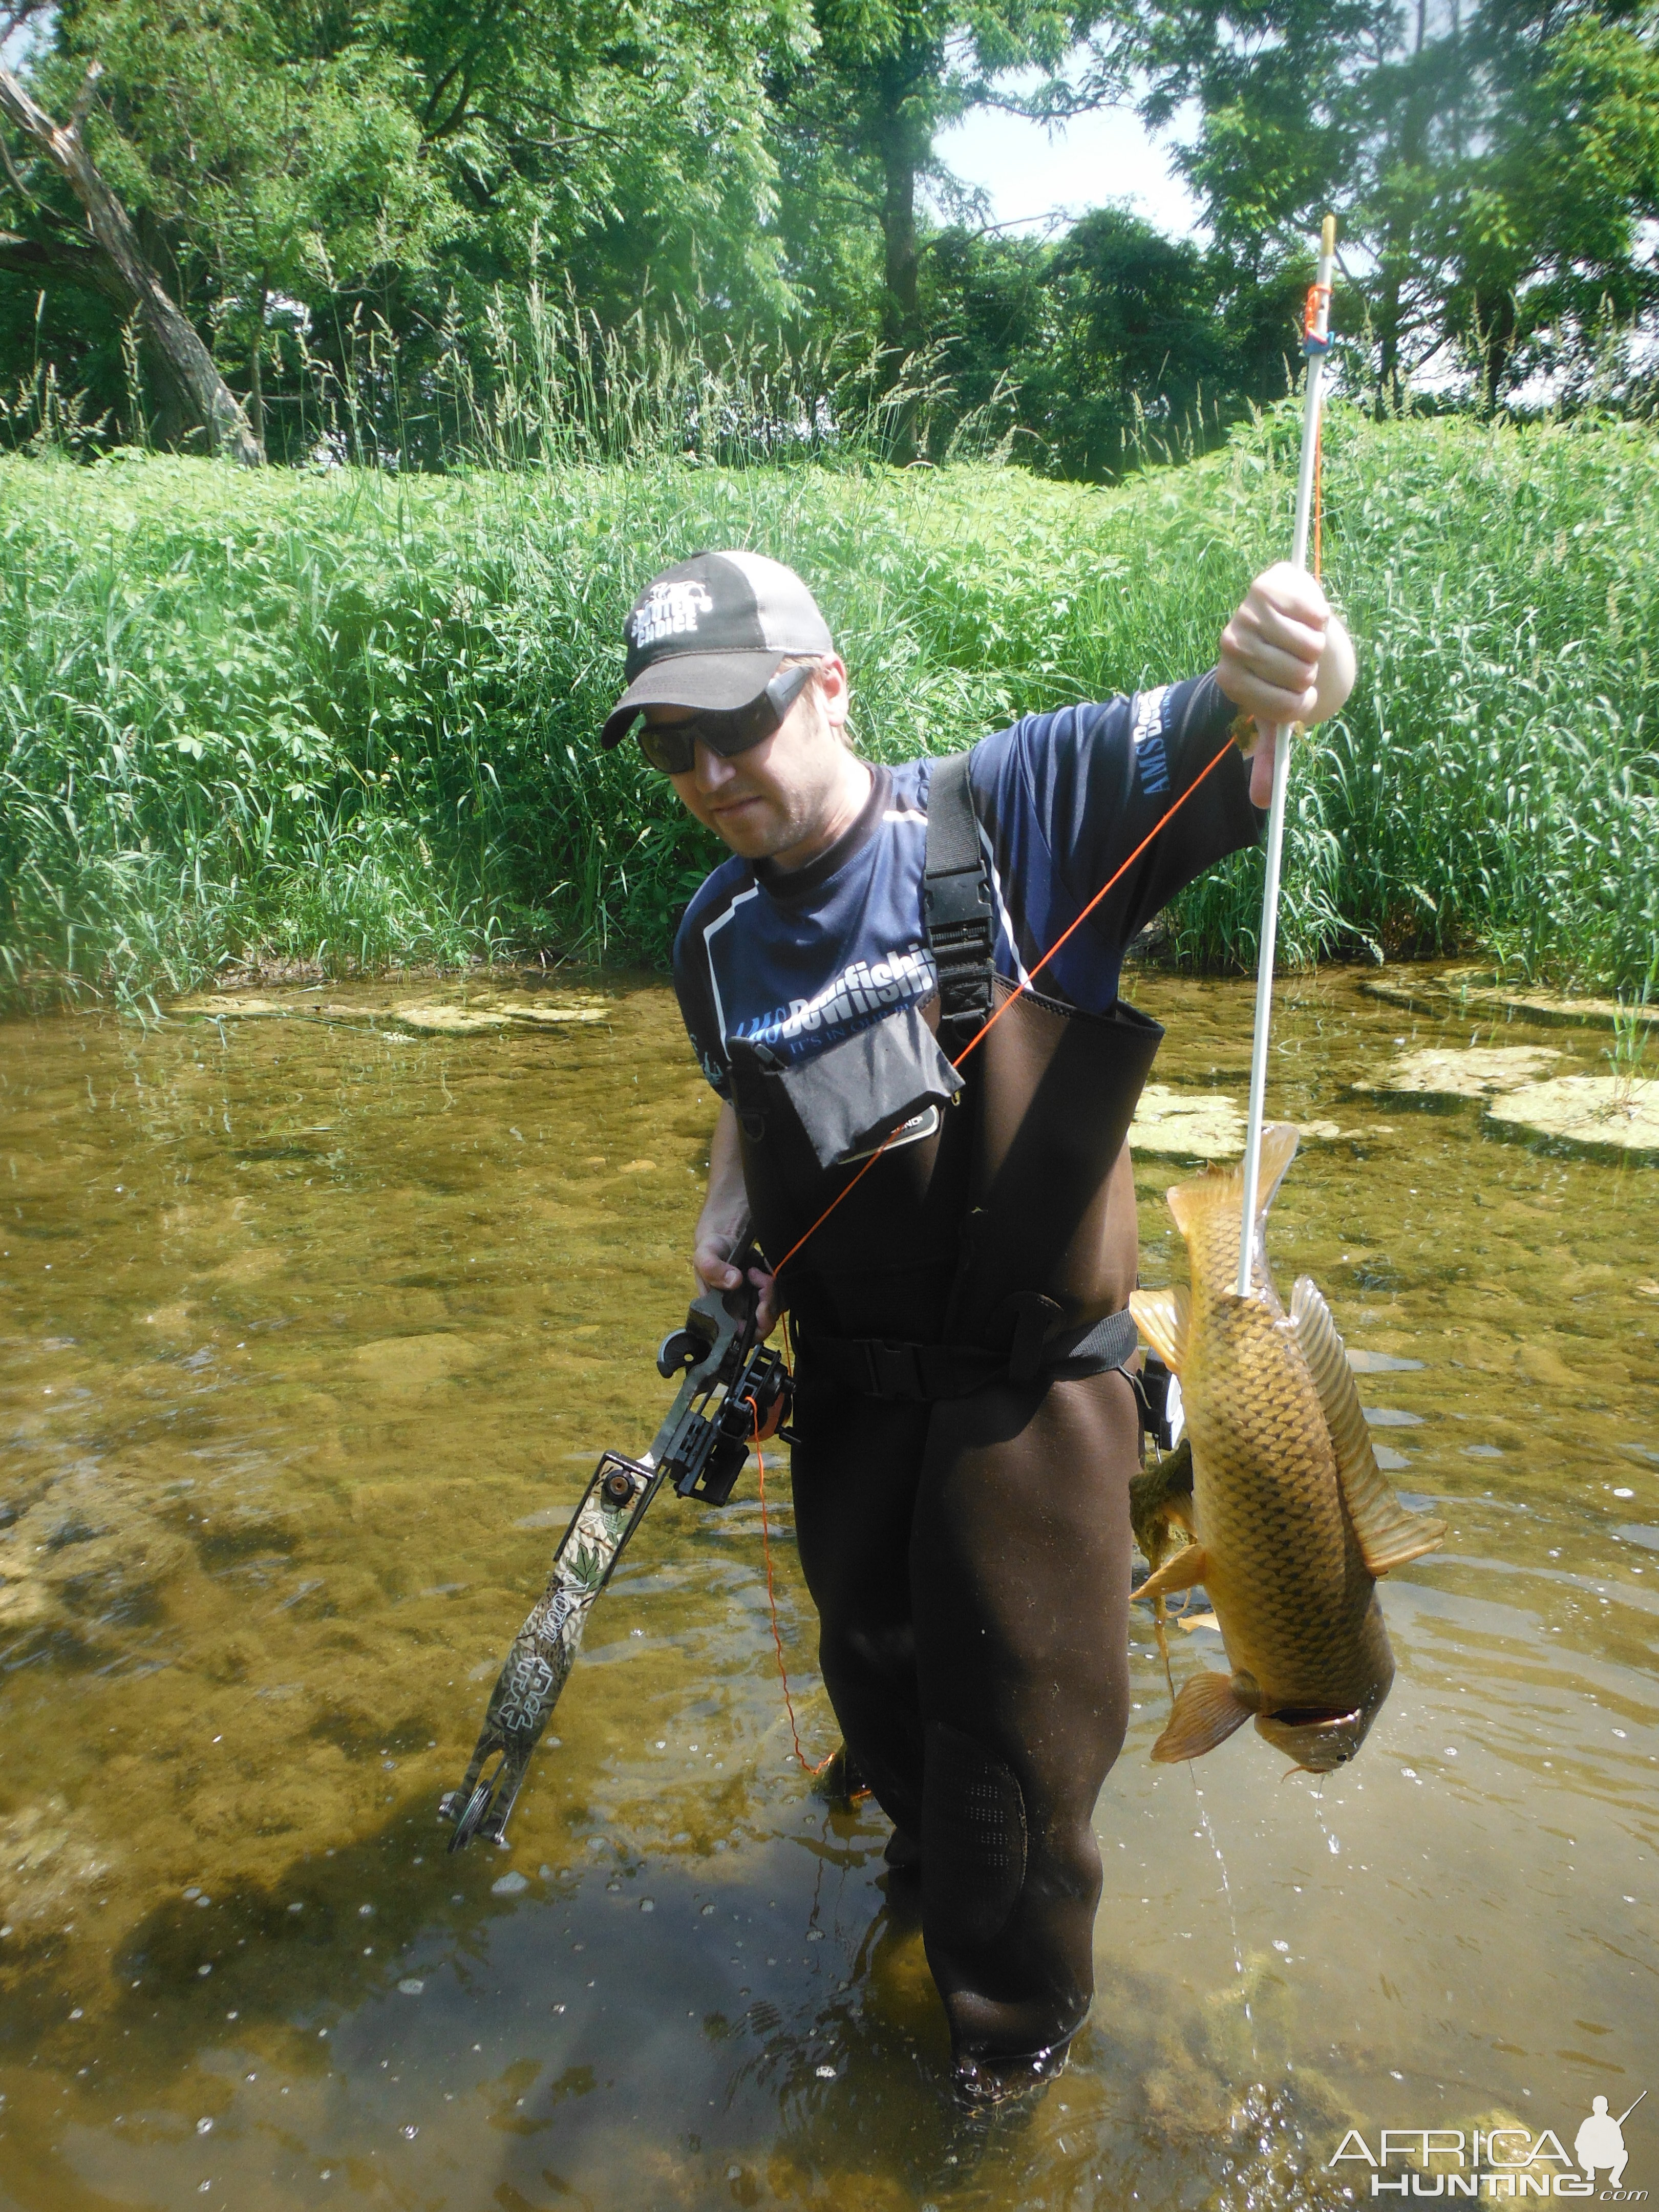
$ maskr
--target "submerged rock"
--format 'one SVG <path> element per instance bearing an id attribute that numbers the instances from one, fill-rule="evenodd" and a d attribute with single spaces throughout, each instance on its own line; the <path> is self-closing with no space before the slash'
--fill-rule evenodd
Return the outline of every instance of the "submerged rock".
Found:
<path id="1" fill-rule="evenodd" d="M 10 1630 L 38 1620 L 47 1611 L 47 1593 L 33 1570 L 33 1560 L 9 1548 L 0 1559 L 0 1629 Z"/>
<path id="2" fill-rule="evenodd" d="M 1607 997 L 1577 994 L 1499 982 L 1490 969 L 1456 968 L 1421 975 L 1405 969 L 1362 979 L 1358 988 L 1367 995 L 1411 1009 L 1443 1013 L 1450 1007 L 1474 1007 L 1510 1013 L 1541 1023 L 1612 1027 L 1619 1016 L 1632 1010 Z M 1641 1012 L 1649 1024 L 1659 1025 L 1659 1001 Z"/>
<path id="3" fill-rule="evenodd" d="M 55 1793 L 43 1802 L 26 1806 L 0 1825 L 0 1918 L 34 1936 L 44 1923 L 55 1927 L 66 1910 L 71 1910 L 77 1893 L 108 1873 L 110 1861 L 94 1850 L 79 1829 L 79 1816 Z"/>
<path id="4" fill-rule="evenodd" d="M 490 1002 L 496 1011 L 505 1013 L 514 1020 L 538 1025 L 552 1025 L 603 1023 L 611 1018 L 611 1008 L 605 1000 L 584 995 L 555 1000 L 533 993 L 504 997 Z"/>
<path id="5" fill-rule="evenodd" d="M 1538 1083 L 1561 1054 L 1552 1048 L 1517 1046 L 1422 1049 L 1396 1057 L 1375 1082 L 1356 1085 L 1355 1090 L 1377 1096 L 1462 1100 L 1488 1097 Z"/>
<path id="6" fill-rule="evenodd" d="M 1611 999 L 1601 997 L 1580 997 L 1546 991 L 1513 990 L 1498 988 L 1487 995 L 1505 1009 L 1544 1023 L 1613 1026 L 1619 1017 L 1634 1012 L 1650 1025 L 1659 1022 L 1659 1006 L 1637 1009 Z"/>
<path id="7" fill-rule="evenodd" d="M 1569 1075 L 1515 1090 L 1489 1102 L 1485 1119 L 1498 1133 L 1546 1139 L 1592 1153 L 1603 1153 L 1659 1164 L 1659 1081 L 1629 1081 L 1613 1077 Z"/>
<path id="8" fill-rule="evenodd" d="M 512 1025 L 512 1018 L 507 1014 L 477 1008 L 437 1004 L 403 1006 L 392 1011 L 390 1018 L 420 1032 L 450 1035 L 505 1030 Z"/>
<path id="9" fill-rule="evenodd" d="M 292 1003 L 247 994 L 209 994 L 178 1000 L 167 1010 L 172 1015 L 216 1018 L 248 1018 L 286 1017 L 297 1010 Z"/>
<path id="10" fill-rule="evenodd" d="M 556 1000 L 529 994 L 474 995 L 464 1005 L 436 1000 L 407 1003 L 387 1010 L 390 1019 L 423 1033 L 452 1035 L 506 1030 L 516 1026 L 550 1027 L 601 1023 L 610 1018 L 607 1003 L 586 997 Z"/>
<path id="11" fill-rule="evenodd" d="M 1236 1101 L 1224 1095 L 1182 1092 L 1158 1084 L 1148 1084 L 1143 1091 L 1128 1135 L 1133 1151 L 1155 1157 L 1206 1161 L 1234 1157 L 1243 1152 L 1246 1128 L 1245 1117 Z"/>
<path id="12" fill-rule="evenodd" d="M 532 989 L 481 992 L 470 988 L 465 999 L 438 996 L 398 1001 L 385 997 L 323 1003 L 298 995 L 281 999 L 244 993 L 201 994 L 176 1000 L 167 1011 L 175 1017 L 212 1019 L 302 1017 L 327 1021 L 385 1022 L 420 1034 L 459 1035 L 501 1030 L 521 1025 L 541 1028 L 602 1023 L 611 1018 L 611 1003 L 596 994 L 582 992 L 549 993 Z"/>

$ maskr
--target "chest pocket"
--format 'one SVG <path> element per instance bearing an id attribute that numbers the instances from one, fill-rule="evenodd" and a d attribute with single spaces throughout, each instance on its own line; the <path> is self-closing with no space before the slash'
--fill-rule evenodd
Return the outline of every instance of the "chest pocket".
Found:
<path id="1" fill-rule="evenodd" d="M 729 1046 L 734 1104 L 744 1133 L 751 1142 L 802 1140 L 822 1170 L 866 1154 L 902 1127 L 955 1101 L 963 1082 L 915 1005 L 901 1007 L 802 1064 L 789 1066 L 767 1047 L 737 1039 Z"/>
<path id="2" fill-rule="evenodd" d="M 923 928 L 938 975 L 937 1035 L 915 1004 L 902 1007 L 804 1063 L 791 1066 L 765 1046 L 734 1039 L 729 1047 L 734 1103 L 745 1136 L 751 1142 L 793 1138 L 790 1150 L 799 1158 L 802 1140 L 820 1170 L 858 1160 L 914 1121 L 916 1139 L 933 1133 L 940 1109 L 958 1099 L 963 1082 L 947 1054 L 962 1052 L 991 1012 L 993 922 L 990 891 L 969 787 L 968 754 L 936 761 L 932 767 L 923 890 Z"/>

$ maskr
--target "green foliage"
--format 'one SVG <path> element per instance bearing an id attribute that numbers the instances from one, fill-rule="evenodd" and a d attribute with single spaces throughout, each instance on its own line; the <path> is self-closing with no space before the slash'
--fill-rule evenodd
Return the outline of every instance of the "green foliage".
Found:
<path id="1" fill-rule="evenodd" d="M 784 231 L 797 257 L 823 270 L 824 258 L 816 241 L 827 211 L 858 210 L 882 237 L 878 323 L 894 366 L 927 341 L 921 313 L 917 186 L 922 178 L 946 180 L 933 149 L 938 132 L 975 106 L 991 104 L 1055 113 L 1079 103 L 1062 71 L 1067 55 L 1101 15 L 1101 0 L 812 0 L 813 42 L 771 76 L 784 173 Z M 1022 94 L 1010 80 L 1033 71 L 1043 79 L 1036 91 Z"/>
<path id="2" fill-rule="evenodd" d="M 1651 968 L 1637 991 L 1621 992 L 1613 1017 L 1613 1042 L 1601 1055 L 1608 1060 L 1614 1087 L 1615 1103 L 1628 1109 L 1640 1085 L 1646 1081 L 1646 1063 L 1655 1019 L 1659 1018 L 1659 1009 L 1653 1008 L 1654 986 L 1659 980 L 1659 967 Z"/>
<path id="3" fill-rule="evenodd" d="M 628 0 L 628 5 L 537 8 L 529 0 L 377 0 L 346 10 L 283 0 L 78 0 L 46 15 L 29 75 L 47 108 L 68 113 L 89 60 L 102 65 L 85 134 L 137 224 L 145 251 L 214 350 L 223 373 L 267 416 L 272 453 L 298 458 L 315 434 L 319 402 L 348 398 L 392 418 L 386 392 L 363 388 L 362 332 L 374 326 L 398 340 L 395 369 L 404 412 L 433 380 L 471 367 L 489 344 L 489 318 L 503 288 L 515 294 L 540 270 L 570 284 L 609 328 L 646 309 L 685 330 L 735 317 L 775 327 L 793 304 L 771 227 L 777 165 L 769 134 L 764 70 L 781 64 L 805 46 L 811 28 L 799 0 Z M 69 388 L 84 384 L 132 441 L 173 442 L 178 427 L 160 420 L 105 306 L 88 318 L 62 239 L 80 220 L 66 186 L 47 163 L 24 149 L 15 173 L 1 189 L 8 227 L 31 251 L 7 264 L 23 275 L 27 294 L 10 286 L 0 358 L 13 376 L 40 348 L 25 321 L 43 277 L 52 295 L 47 338 Z M 384 383 L 389 356 L 374 364 L 367 385 Z"/>
<path id="4" fill-rule="evenodd" d="M 1291 277 L 1243 284 L 1227 254 L 1166 237 L 1127 209 L 1109 206 L 1083 217 L 1055 244 L 945 231 L 929 252 L 931 320 L 951 333 L 939 356 L 958 405 L 1013 426 L 1015 454 L 1048 474 L 1109 482 L 1152 456 L 1166 459 L 1206 448 L 1256 406 L 1285 394 L 1297 345 L 1301 289 Z"/>
<path id="5" fill-rule="evenodd" d="M 1279 392 L 1310 240 L 1327 206 L 1341 214 L 1346 266 L 1335 307 L 1351 371 L 1382 412 L 1407 404 L 1417 370 L 1490 412 L 1544 372 L 1556 403 L 1650 404 L 1651 356 L 1627 341 L 1659 313 L 1659 0 L 1474 0 L 1443 11 L 1376 0 L 642 0 L 538 9 L 529 0 L 20 0 L 12 14 L 38 38 L 24 73 L 56 116 L 69 114 L 90 59 L 103 69 L 84 131 L 163 281 L 193 321 L 276 459 L 302 461 L 316 452 L 404 467 L 448 465 L 463 398 L 497 412 L 532 292 L 580 307 L 590 355 L 621 343 L 636 365 L 666 346 L 787 382 L 806 361 L 875 361 L 882 388 L 949 378 L 957 420 L 995 408 L 1035 465 L 1102 480 L 1149 451 L 1193 450 Z M 15 132 L 0 189 L 0 443 L 25 445 L 47 418 L 60 438 L 180 446 L 189 434 L 131 330 L 112 316 L 69 186 Z M 988 235 L 983 197 L 951 178 L 935 151 L 940 131 L 977 105 L 1056 118 L 1130 93 L 1158 126 L 1194 101 L 1201 127 L 1177 155 L 1206 208 L 1212 244 L 1170 241 L 1114 207 L 1095 210 L 1053 246 Z M 895 453 L 939 459 L 954 410 L 910 401 L 889 426 Z"/>
<path id="6" fill-rule="evenodd" d="M 1632 326 L 1659 306 L 1659 279 L 1647 231 L 1659 213 L 1659 14 L 1648 0 L 1481 0 L 1444 11 L 1387 0 L 1258 0 L 1243 21 L 1226 0 L 1146 0 L 1119 18 L 1109 45 L 1119 68 L 1144 70 L 1151 88 L 1142 111 L 1158 125 L 1194 100 L 1202 117 L 1196 139 L 1178 156 L 1205 204 L 1219 250 L 1255 276 L 1277 266 L 1304 267 L 1306 241 L 1328 209 L 1340 212 L 1346 249 L 1340 325 L 1374 344 L 1370 367 L 1384 403 L 1394 404 L 1414 366 L 1466 366 L 1477 398 L 1489 409 L 1543 368 L 1567 391 L 1592 380 L 1605 326 Z"/>
<path id="7" fill-rule="evenodd" d="M 679 909 L 719 852 L 629 746 L 600 757 L 592 736 L 621 684 L 621 619 L 646 574 L 703 546 L 750 544 L 796 565 L 811 581 L 851 664 L 859 740 L 878 757 L 953 750 L 1021 713 L 1201 670 L 1243 586 L 1288 540 L 1297 423 L 1287 410 L 1204 459 L 1100 492 L 988 465 L 715 468 L 664 459 L 404 480 L 352 471 L 252 479 L 212 463 L 130 457 L 81 467 L 50 459 L 0 462 L 0 951 L 15 987 L 74 974 L 124 994 L 185 984 L 259 954 L 345 968 L 551 949 L 662 960 Z M 1340 410 L 1330 422 L 1325 471 L 1328 575 L 1361 647 L 1360 683 L 1346 714 L 1297 750 L 1282 941 L 1288 961 L 1363 945 L 1393 952 L 1483 945 L 1529 972 L 1634 988 L 1659 959 L 1659 784 L 1650 646 L 1659 611 L 1659 441 L 1634 425 L 1374 424 Z M 1261 861 L 1247 854 L 1214 872 L 1171 911 L 1170 948 L 1188 963 L 1250 960 Z"/>

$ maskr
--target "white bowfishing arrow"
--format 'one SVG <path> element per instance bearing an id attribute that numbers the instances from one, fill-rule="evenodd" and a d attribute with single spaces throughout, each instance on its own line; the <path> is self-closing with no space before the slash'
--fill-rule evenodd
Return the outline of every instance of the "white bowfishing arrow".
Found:
<path id="1" fill-rule="evenodd" d="M 1254 1229 L 1258 1193 L 1282 851 L 1291 736 L 1289 725 L 1273 729 L 1273 781 L 1267 836 L 1246 1145 L 1237 1289 L 1240 1297 L 1249 1296 L 1252 1288 Z M 1328 323 L 1336 220 L 1328 214 L 1324 221 L 1316 284 L 1309 296 L 1303 347 L 1309 363 L 1291 563 L 1305 572 L 1325 366 L 1330 349 Z"/>

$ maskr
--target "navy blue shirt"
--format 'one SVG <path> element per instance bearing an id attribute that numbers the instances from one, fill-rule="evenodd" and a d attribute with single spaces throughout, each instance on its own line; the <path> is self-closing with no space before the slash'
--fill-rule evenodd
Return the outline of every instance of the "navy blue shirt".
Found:
<path id="1" fill-rule="evenodd" d="M 688 1032 L 712 1087 L 729 1097 L 729 1040 L 752 1037 L 788 1060 L 805 1060 L 905 1003 L 926 1000 L 937 982 L 921 919 L 930 758 L 875 769 L 870 799 L 842 837 L 805 867 L 788 872 L 732 857 L 707 878 L 690 905 L 675 941 L 674 982 Z M 996 908 L 995 964 L 1000 975 L 1020 983 L 1223 744 L 1237 711 L 1209 675 L 1179 684 L 1024 719 L 974 747 L 969 777 Z M 1122 950 L 1164 905 L 1213 861 L 1256 839 L 1260 818 L 1248 799 L 1249 766 L 1236 748 L 1198 787 L 1038 978 L 1040 991 L 1091 1012 L 1107 1012 L 1116 1000 Z"/>

